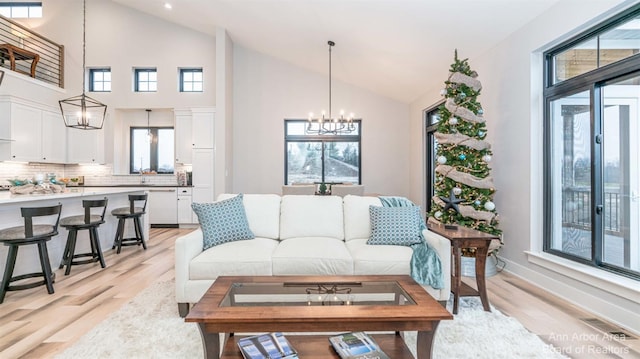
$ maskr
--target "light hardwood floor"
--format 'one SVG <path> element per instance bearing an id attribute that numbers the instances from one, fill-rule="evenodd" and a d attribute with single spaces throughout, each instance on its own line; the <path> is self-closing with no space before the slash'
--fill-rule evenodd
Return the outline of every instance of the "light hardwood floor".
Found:
<path id="1" fill-rule="evenodd" d="M 73 266 L 69 276 L 65 276 L 62 270 L 56 270 L 55 294 L 49 296 L 44 287 L 8 293 L 4 303 L 0 305 L 0 358 L 50 358 L 63 350 L 150 284 L 160 280 L 174 279 L 174 238 L 191 231 L 187 229 L 152 229 L 147 252 L 138 247 L 125 247 L 119 256 L 109 249 L 106 254 L 107 269 L 101 269 L 98 264 Z M 489 298 L 493 306 L 505 314 L 516 318 L 529 330 L 538 335 L 545 341 L 556 345 L 559 351 L 573 358 L 640 358 L 640 340 L 615 336 L 586 323 L 583 319 L 594 317 L 566 302 L 557 298 L 518 278 L 504 272 L 488 279 Z M 466 278 L 466 282 L 473 286 L 473 281 Z"/>

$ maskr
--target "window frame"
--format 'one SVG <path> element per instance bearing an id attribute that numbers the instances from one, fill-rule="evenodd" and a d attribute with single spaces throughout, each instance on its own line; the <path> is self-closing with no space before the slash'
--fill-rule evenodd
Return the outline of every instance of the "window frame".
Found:
<path id="1" fill-rule="evenodd" d="M 157 68 L 153 67 L 150 67 L 146 68 L 134 68 L 134 92 L 147 93 L 151 93 L 156 92 L 158 91 L 157 84 L 158 86 L 158 81 L 157 77 L 158 73 Z M 142 73 L 155 73 L 156 75 L 156 81 L 145 81 L 147 84 L 154 83 L 156 84 L 156 90 L 150 91 L 152 90 L 148 90 L 144 91 L 140 90 L 140 82 L 139 75 Z"/>
<path id="2" fill-rule="evenodd" d="M 111 90 L 98 90 L 95 89 L 95 73 L 99 72 L 103 73 L 103 77 L 105 72 L 111 74 L 111 68 L 109 67 L 97 67 L 95 68 L 89 68 L 89 72 L 88 76 L 89 78 L 89 82 L 88 80 L 89 86 L 88 91 L 91 92 L 111 92 Z M 101 80 L 103 81 L 98 81 L 103 84 L 103 89 L 104 89 L 104 84 L 108 82 L 111 86 L 112 85 L 112 81 L 111 80 L 107 81 Z"/>
<path id="3" fill-rule="evenodd" d="M 308 123 L 308 119 L 284 119 L 284 184 L 288 185 L 288 144 L 291 142 L 319 142 L 322 146 L 321 160 L 322 164 L 321 183 L 329 183 L 325 181 L 325 143 L 334 142 L 357 142 L 358 146 L 358 184 L 362 184 L 362 123 L 361 119 L 354 119 L 353 122 L 358 124 L 358 135 L 330 135 L 326 134 L 322 135 L 292 135 L 288 134 L 288 123 Z"/>
<path id="4" fill-rule="evenodd" d="M 43 9 L 42 2 L 0 2 L 0 8 L 9 8 L 10 15 L 6 17 L 13 19 L 22 19 L 39 18 L 43 18 L 43 13 L 42 15 Z M 17 17 L 12 15 L 13 9 L 16 7 L 27 7 L 27 17 Z M 31 16 L 31 8 L 40 8 L 40 16 Z"/>
<path id="5" fill-rule="evenodd" d="M 135 164 L 133 156 L 134 152 L 133 143 L 134 130 L 149 130 L 154 138 L 158 138 L 158 130 L 163 129 L 170 129 L 174 131 L 174 142 L 175 140 L 175 127 L 171 126 L 154 126 L 150 127 L 140 126 L 130 126 L 129 145 L 129 174 L 140 174 L 140 172 L 134 171 L 134 164 Z M 160 172 L 158 168 L 158 142 L 153 140 L 150 144 L 150 171 L 154 171 L 158 174 L 173 174 L 176 172 L 175 161 L 172 172 Z"/>
<path id="6" fill-rule="evenodd" d="M 193 67 L 195 68 L 180 68 L 179 71 L 179 92 L 192 93 L 200 93 L 204 92 L 204 75 L 203 68 L 197 68 Z M 202 81 L 187 81 L 193 84 L 197 83 L 201 83 L 202 90 L 197 91 L 193 90 L 189 91 L 185 90 L 184 87 L 185 82 L 184 75 L 186 73 L 199 73 L 203 76 Z"/>
<path id="7" fill-rule="evenodd" d="M 634 279 L 640 279 L 640 273 L 633 270 L 604 262 L 602 247 L 605 240 L 603 228 L 604 216 L 596 212 L 596 205 L 603 203 L 604 179 L 603 145 L 596 142 L 596 136 L 603 134 L 603 99 L 601 90 L 604 86 L 628 77 L 640 76 L 640 53 L 635 54 L 600 67 L 598 62 L 597 68 L 554 84 L 554 56 L 582 42 L 598 36 L 633 18 L 640 16 L 640 5 L 636 5 L 623 12 L 543 53 L 544 62 L 543 73 L 543 100 L 544 106 L 543 117 L 543 170 L 544 174 L 543 183 L 543 252 L 596 268 Z M 570 254 L 565 251 L 552 248 L 554 224 L 553 211 L 554 206 L 561 205 L 561 199 L 553 199 L 554 179 L 561 174 L 553 173 L 554 150 L 551 105 L 553 101 L 585 91 L 589 93 L 590 101 L 590 136 L 592 140 L 590 144 L 590 177 L 591 259 Z"/>
<path id="8" fill-rule="evenodd" d="M 444 99 L 423 110 L 425 134 L 425 180 L 426 192 L 425 190 L 426 199 L 425 203 L 426 213 L 431 212 L 431 203 L 432 199 L 435 194 L 435 186 L 436 148 L 435 137 L 434 135 L 438 127 L 439 121 L 432 121 L 431 119 L 433 115 L 438 115 L 441 105 L 442 107 L 445 103 Z"/>

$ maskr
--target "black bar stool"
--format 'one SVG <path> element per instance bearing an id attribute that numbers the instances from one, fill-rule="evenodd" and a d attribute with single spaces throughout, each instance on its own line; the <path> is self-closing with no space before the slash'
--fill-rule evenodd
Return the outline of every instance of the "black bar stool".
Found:
<path id="1" fill-rule="evenodd" d="M 68 230 L 68 236 L 61 264 L 59 268 L 61 269 L 66 265 L 65 275 L 69 275 L 71 266 L 72 265 L 93 263 L 99 261 L 102 268 L 106 267 L 101 248 L 97 229 L 101 224 L 105 223 L 104 218 L 108 201 L 106 197 L 101 200 L 83 200 L 82 205 L 84 209 L 84 215 L 79 215 L 62 218 L 59 225 Z M 75 250 L 78 230 L 89 230 L 89 236 L 91 248 L 91 252 L 87 253 L 75 254 Z M 92 214 L 92 209 L 97 209 L 102 208 L 101 214 Z M 88 259 L 74 261 L 75 258 L 81 258 L 83 257 L 91 257 Z"/>
<path id="2" fill-rule="evenodd" d="M 27 289 L 42 285 L 46 285 L 49 295 L 54 293 L 53 282 L 54 284 L 55 276 L 51 269 L 46 242 L 54 236 L 58 234 L 58 228 L 62 204 L 54 206 L 31 208 L 21 208 L 21 214 L 24 219 L 24 226 L 18 226 L 0 230 L 0 242 L 9 247 L 8 254 L 0 291 L 0 304 L 4 301 L 5 295 L 7 291 L 11 291 Z M 37 244 L 42 272 L 37 272 L 13 276 L 19 246 Z M 55 224 L 33 224 L 33 217 L 50 216 L 56 215 Z M 10 285 L 11 282 L 19 281 L 25 279 L 43 276 L 44 280 L 32 283 Z"/>
<path id="3" fill-rule="evenodd" d="M 130 195 L 128 196 L 130 204 L 129 207 L 123 207 L 112 210 L 111 214 L 118 219 L 117 231 L 112 249 L 117 248 L 117 252 L 119 255 L 122 246 L 142 245 L 145 251 L 147 248 L 144 238 L 140 219 L 146 212 L 147 198 L 147 194 L 141 195 Z M 124 238 L 125 222 L 127 218 L 132 218 L 134 222 L 135 237 L 129 238 Z M 136 207 L 136 202 L 143 202 L 142 207 Z"/>

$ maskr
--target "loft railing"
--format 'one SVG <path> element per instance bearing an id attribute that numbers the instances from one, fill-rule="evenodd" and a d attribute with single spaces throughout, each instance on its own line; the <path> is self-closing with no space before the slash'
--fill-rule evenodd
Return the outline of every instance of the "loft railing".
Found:
<path id="1" fill-rule="evenodd" d="M 62 88 L 64 87 L 64 46 L 56 43 L 5 17 L 0 15 L 0 67 L 15 71 Z"/>

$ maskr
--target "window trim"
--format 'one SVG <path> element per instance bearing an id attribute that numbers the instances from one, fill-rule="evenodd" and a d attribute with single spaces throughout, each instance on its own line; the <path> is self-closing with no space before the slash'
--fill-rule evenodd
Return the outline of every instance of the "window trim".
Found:
<path id="1" fill-rule="evenodd" d="M 10 8 L 8 10 L 12 13 L 14 7 L 26 7 L 29 9 L 27 10 L 28 14 L 27 17 L 15 17 L 11 15 L 7 18 L 14 19 L 24 19 L 43 18 L 42 14 L 43 8 L 42 2 L 0 2 L 0 7 Z M 40 8 L 41 16 L 37 17 L 31 15 L 31 8 L 36 7 Z"/>
<path id="2" fill-rule="evenodd" d="M 109 67 L 98 67 L 94 68 L 89 68 L 89 72 L 88 76 L 89 78 L 89 82 L 88 80 L 89 86 L 88 91 L 91 92 L 111 92 L 111 90 L 95 90 L 94 83 L 94 76 L 96 72 L 108 73 L 111 74 L 111 68 Z M 102 80 L 104 81 L 99 81 L 103 83 L 103 89 L 104 87 L 104 83 L 107 83 L 107 81 Z M 111 85 L 112 81 L 108 81 Z"/>
<path id="3" fill-rule="evenodd" d="M 150 93 L 157 92 L 157 88 L 158 80 L 154 81 L 156 84 L 156 90 L 152 91 L 149 90 L 145 91 L 141 91 L 139 88 L 140 82 L 139 78 L 139 74 L 144 72 L 149 73 L 155 72 L 157 77 L 158 72 L 156 67 L 152 68 L 151 67 L 147 68 L 134 68 L 134 92 L 146 93 Z M 152 83 L 152 81 L 145 81 L 148 83 Z"/>
<path id="4" fill-rule="evenodd" d="M 633 55 L 584 73 L 553 84 L 554 68 L 554 56 L 586 40 L 594 38 L 631 19 L 640 16 L 640 4 L 638 4 L 547 51 L 543 53 L 543 102 L 544 107 L 543 132 L 543 229 L 542 254 L 551 255 L 599 270 L 638 280 L 640 276 L 637 271 L 603 262 L 601 246 L 605 238 L 596 237 L 602 232 L 602 221 L 595 212 L 595 204 L 591 209 L 591 248 L 591 258 L 587 259 L 559 250 L 552 248 L 553 226 L 552 210 L 554 205 L 553 190 L 553 177 L 559 175 L 552 172 L 553 144 L 550 105 L 555 100 L 588 90 L 591 103 L 590 122 L 590 139 L 602 132 L 601 126 L 602 120 L 601 87 L 625 78 L 640 76 L 640 53 Z M 603 171 L 602 155 L 602 145 L 591 142 L 591 204 L 602 203 L 602 189 L 604 185 L 601 175 Z"/>
<path id="5" fill-rule="evenodd" d="M 359 166 L 358 175 L 358 184 L 362 184 L 362 119 L 354 119 L 353 122 L 358 124 L 358 135 L 289 135 L 287 123 L 307 123 L 308 119 L 285 119 L 284 122 L 284 184 L 288 185 L 288 142 L 318 142 L 322 144 L 322 165 L 321 182 L 325 183 L 324 152 L 324 142 L 358 142 L 358 162 Z"/>
<path id="6" fill-rule="evenodd" d="M 431 209 L 431 202 L 432 198 L 435 194 L 435 177 L 436 157 L 435 159 L 436 151 L 435 146 L 431 145 L 436 143 L 434 135 L 437 130 L 439 122 L 430 122 L 430 115 L 433 113 L 438 113 L 441 106 L 445 104 L 444 99 L 438 102 L 423 110 L 424 126 L 425 132 L 425 195 L 426 199 L 425 203 L 426 213 L 429 213 Z"/>
<path id="7" fill-rule="evenodd" d="M 130 126 L 129 145 L 129 174 L 140 174 L 140 172 L 134 171 L 134 160 L 133 155 L 134 151 L 133 146 L 134 140 L 133 142 L 134 131 L 142 129 L 145 130 L 150 129 L 152 135 L 156 138 L 158 137 L 158 130 L 163 129 L 172 129 L 174 132 L 174 140 L 175 138 L 175 128 L 171 126 L 154 126 L 150 127 L 138 126 Z M 158 169 L 158 145 L 157 141 L 153 141 L 155 142 L 150 143 L 150 171 L 156 171 L 156 174 L 172 174 L 176 173 L 175 162 L 174 163 L 173 171 L 169 172 L 160 172 Z"/>
<path id="8" fill-rule="evenodd" d="M 199 67 L 200 68 L 196 67 L 192 68 L 180 68 L 179 71 L 179 92 L 192 93 L 200 93 L 204 92 L 204 73 L 203 68 Z M 198 73 L 202 74 L 203 78 L 202 81 L 188 81 L 191 83 L 198 83 L 202 84 L 202 90 L 198 91 L 188 91 L 184 90 L 184 74 L 189 72 L 190 73 Z"/>

